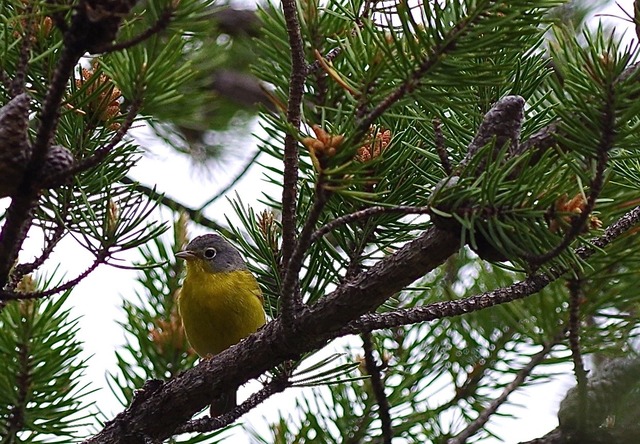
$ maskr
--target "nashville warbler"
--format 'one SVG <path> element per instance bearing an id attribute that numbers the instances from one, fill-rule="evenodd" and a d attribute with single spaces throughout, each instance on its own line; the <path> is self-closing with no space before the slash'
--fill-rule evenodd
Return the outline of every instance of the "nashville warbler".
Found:
<path id="1" fill-rule="evenodd" d="M 259 329 L 266 321 L 261 291 L 255 278 L 246 265 L 238 250 L 222 237 L 216 234 L 208 234 L 194 238 L 182 251 L 176 253 L 176 257 L 186 260 L 186 274 L 178 300 L 178 306 L 187 338 L 192 347 L 200 357 L 205 358 L 215 355 L 235 344 Z M 236 405 L 236 387 L 212 402 L 210 412 L 212 417 L 228 412 Z"/>

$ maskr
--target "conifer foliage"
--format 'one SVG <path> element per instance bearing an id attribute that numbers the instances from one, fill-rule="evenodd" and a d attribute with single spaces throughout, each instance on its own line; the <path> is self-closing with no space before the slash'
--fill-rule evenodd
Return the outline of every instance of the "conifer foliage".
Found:
<path id="1" fill-rule="evenodd" d="M 0 196 L 8 198 L 0 229 L 0 348 L 6 367 L 0 376 L 0 439 L 8 443 L 81 440 L 92 443 L 216 442 L 235 430 L 226 428 L 272 396 L 302 387 L 295 409 L 269 425 L 270 435 L 247 423 L 244 433 L 263 443 L 308 442 L 479 442 L 494 435 L 512 442 L 526 438 L 506 435 L 491 422 L 496 415 L 509 414 L 510 395 L 533 383 L 548 381 L 561 364 L 572 364 L 576 382 L 559 406 L 557 429 L 541 431 L 537 443 L 616 443 L 640 441 L 639 323 L 638 309 L 640 150 L 640 74 L 637 43 L 630 43 L 601 25 L 585 32 L 566 18 L 571 6 L 557 0 L 378 2 L 362 0 L 290 0 L 264 5 L 231 27 L 233 11 L 204 0 L 5 0 L 0 11 Z M 223 232 L 243 252 L 264 293 L 269 323 L 240 344 L 200 363 L 186 341 L 175 305 L 183 266 L 172 256 L 183 246 L 194 223 Z M 201 208 L 191 208 L 127 176 L 144 151 L 129 134 L 132 125 L 147 122 L 160 137 L 197 159 L 215 157 L 225 147 L 206 138 L 228 124 L 243 132 L 255 117 L 261 125 L 259 152 L 250 160 L 261 164 L 265 180 L 281 190 L 251 205 L 233 197 L 233 216 L 206 218 L 219 193 Z M 74 287 L 100 265 L 124 266 L 117 255 L 135 249 L 141 256 L 137 293 L 123 304 L 127 345 L 116 351 L 107 382 L 125 410 L 103 423 L 85 396 L 92 388 L 83 383 L 80 332 L 64 304 Z M 74 237 L 94 258 L 78 276 L 43 279 L 54 248 L 66 237 Z M 197 416 L 218 393 L 257 379 L 263 386 L 233 410 L 219 417 Z M 259 116 L 223 101 L 229 84 L 262 105 Z M 29 262 L 17 260 L 26 236 L 36 231 L 43 235 L 42 252 Z M 171 240 L 153 212 L 160 205 L 175 212 Z M 234 76 L 222 75 L 230 66 L 242 75 Z M 333 341 L 350 336 L 347 346 Z"/>

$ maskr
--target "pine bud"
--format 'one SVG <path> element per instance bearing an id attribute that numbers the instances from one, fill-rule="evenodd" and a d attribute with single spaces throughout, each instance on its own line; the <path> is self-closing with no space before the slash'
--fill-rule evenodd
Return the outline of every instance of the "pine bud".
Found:
<path id="1" fill-rule="evenodd" d="M 177 251 L 185 247 L 188 242 L 188 227 L 189 217 L 186 212 L 182 211 L 177 219 L 174 224 L 174 245 Z"/>
<path id="2" fill-rule="evenodd" d="M 113 199 L 109 199 L 107 206 L 106 232 L 109 238 L 113 237 L 118 227 L 118 223 L 120 218 L 120 209 L 117 203 Z"/>
<path id="3" fill-rule="evenodd" d="M 0 108 L 0 197 L 5 197 L 14 193 L 21 180 L 31 154 L 31 148 L 28 142 L 27 132 L 28 128 L 29 98 L 27 94 L 20 94 Z"/>

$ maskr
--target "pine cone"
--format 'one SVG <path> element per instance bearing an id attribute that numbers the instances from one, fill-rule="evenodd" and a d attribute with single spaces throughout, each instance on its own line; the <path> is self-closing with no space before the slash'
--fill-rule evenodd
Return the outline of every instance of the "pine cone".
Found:
<path id="1" fill-rule="evenodd" d="M 638 400 L 640 396 L 640 385 L 639 381 L 640 367 L 640 357 L 622 357 L 612 359 L 596 371 L 589 379 L 585 388 L 585 405 L 582 405 L 582 400 L 577 386 L 570 389 L 561 403 L 558 413 L 560 428 L 565 432 L 579 437 L 581 443 L 594 442 L 603 442 L 603 440 L 588 441 L 587 437 L 591 435 L 595 436 L 599 433 L 605 433 L 609 436 L 626 436 L 626 439 L 608 440 L 613 443 L 626 443 L 639 442 L 640 436 Z"/>
<path id="2" fill-rule="evenodd" d="M 51 188 L 59 186 L 69 182 L 71 177 L 64 174 L 70 169 L 74 162 L 73 154 L 65 147 L 58 145 L 52 145 L 48 150 L 45 160 L 45 163 L 42 168 L 42 173 L 40 181 L 43 188 Z"/>
<path id="3" fill-rule="evenodd" d="M 27 135 L 28 127 L 29 99 L 28 94 L 20 94 L 0 108 L 0 197 L 5 197 L 14 193 L 21 180 L 31 154 L 31 148 L 29 144 Z"/>

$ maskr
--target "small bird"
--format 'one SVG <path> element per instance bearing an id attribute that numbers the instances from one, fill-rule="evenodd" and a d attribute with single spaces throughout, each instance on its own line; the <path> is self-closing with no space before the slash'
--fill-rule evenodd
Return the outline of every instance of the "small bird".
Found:
<path id="1" fill-rule="evenodd" d="M 256 331 L 266 323 L 266 316 L 263 306 L 263 297 L 258 284 L 237 249 L 221 236 L 216 234 L 208 234 L 194 238 L 183 250 L 175 254 L 177 258 L 185 259 L 187 272 L 178 299 L 178 307 L 188 341 L 197 354 L 203 358 L 215 355 L 235 344 Z M 212 417 L 228 412 L 236 406 L 236 387 L 211 403 L 210 413 Z"/>

